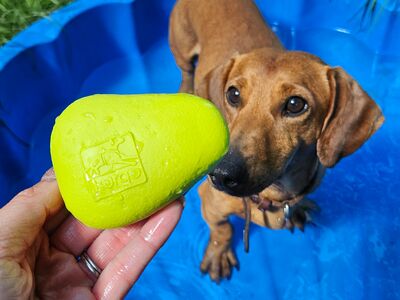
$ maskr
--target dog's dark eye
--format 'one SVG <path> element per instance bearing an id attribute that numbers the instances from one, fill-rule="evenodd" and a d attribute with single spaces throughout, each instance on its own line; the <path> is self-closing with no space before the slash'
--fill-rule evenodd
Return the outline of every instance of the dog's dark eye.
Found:
<path id="1" fill-rule="evenodd" d="M 293 96 L 288 99 L 285 105 L 284 112 L 285 115 L 292 117 L 297 116 L 303 113 L 308 110 L 308 105 L 306 101 L 302 98 L 297 96 Z"/>
<path id="2" fill-rule="evenodd" d="M 241 100 L 240 93 L 239 91 L 236 87 L 232 86 L 230 87 L 229 87 L 226 93 L 226 96 L 228 103 L 232 106 L 236 107 L 240 104 Z"/>

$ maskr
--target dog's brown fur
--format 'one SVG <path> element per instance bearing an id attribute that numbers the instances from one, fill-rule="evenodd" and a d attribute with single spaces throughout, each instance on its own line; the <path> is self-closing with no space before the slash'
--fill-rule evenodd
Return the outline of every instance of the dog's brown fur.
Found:
<path id="1" fill-rule="evenodd" d="M 226 118 L 230 131 L 231 145 L 244 157 L 249 175 L 248 189 L 256 192 L 260 198 L 275 204 L 258 210 L 259 204 L 251 203 L 251 218 L 255 223 L 274 229 L 298 227 L 302 229 L 307 217 L 307 210 L 315 207 L 303 197 L 317 186 L 326 168 L 334 166 L 341 158 L 354 152 L 379 128 L 383 121 L 381 111 L 373 101 L 351 77 L 340 68 L 332 68 L 316 57 L 307 53 L 285 50 L 277 38 L 265 23 L 254 3 L 249 0 L 178 0 L 170 18 L 170 45 L 177 63 L 182 71 L 182 82 L 180 91 L 193 93 L 213 101 Z M 232 228 L 228 220 L 228 215 L 235 214 L 243 217 L 242 200 L 215 189 L 210 182 L 206 180 L 199 189 L 202 200 L 202 213 L 211 230 L 210 241 L 200 268 L 209 272 L 211 278 L 218 281 L 222 277 L 230 277 L 231 267 L 238 263 L 231 249 Z M 299 116 L 291 118 L 281 115 L 286 99 L 293 95 L 305 98 L 309 105 L 308 111 Z M 240 91 L 241 103 L 239 107 L 232 107 L 227 103 L 225 93 L 230 86 L 236 86 Z M 293 201 L 293 211 L 289 220 L 285 219 L 281 203 Z M 198 56 L 198 62 L 195 68 L 193 60 Z"/>

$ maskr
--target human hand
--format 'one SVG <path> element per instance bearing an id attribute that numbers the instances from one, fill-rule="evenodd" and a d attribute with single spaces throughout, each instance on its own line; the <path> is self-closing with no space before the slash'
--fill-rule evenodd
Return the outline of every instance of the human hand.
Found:
<path id="1" fill-rule="evenodd" d="M 65 299 L 115 299 L 122 298 L 137 280 L 143 270 L 174 229 L 180 217 L 182 210 L 182 201 L 174 201 L 166 207 L 147 219 L 122 228 L 101 230 L 86 227 L 67 212 L 64 206 L 53 171 L 51 168 L 36 185 L 20 193 L 0 210 L 0 296 L 5 299 L 50 298 Z M 84 251 L 102 271 L 97 278 L 88 268 L 84 259 L 78 262 L 77 259 Z"/>

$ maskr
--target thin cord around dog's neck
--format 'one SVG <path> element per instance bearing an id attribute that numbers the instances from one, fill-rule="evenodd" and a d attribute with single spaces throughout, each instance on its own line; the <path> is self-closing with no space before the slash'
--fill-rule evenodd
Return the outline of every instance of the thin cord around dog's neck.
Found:
<path id="1" fill-rule="evenodd" d="M 249 198 L 243 197 L 242 200 L 244 208 L 245 222 L 245 226 L 243 230 L 243 234 L 244 250 L 247 254 L 249 251 L 249 228 L 251 220 L 251 206 L 249 202 Z"/>

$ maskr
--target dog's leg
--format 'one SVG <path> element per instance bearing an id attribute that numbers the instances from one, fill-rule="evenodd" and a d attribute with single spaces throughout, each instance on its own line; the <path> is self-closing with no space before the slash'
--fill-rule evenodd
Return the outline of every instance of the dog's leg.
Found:
<path id="1" fill-rule="evenodd" d="M 231 274 L 231 268 L 237 266 L 238 262 L 231 248 L 231 243 L 233 232 L 232 226 L 228 220 L 228 215 L 235 213 L 232 208 L 237 207 L 237 203 L 233 203 L 231 197 L 227 196 L 211 187 L 210 183 L 205 182 L 200 186 L 199 191 L 202 201 L 202 214 L 210 229 L 210 239 L 200 267 L 202 272 L 208 272 L 212 280 L 219 282 L 221 278 L 229 278 Z"/>

